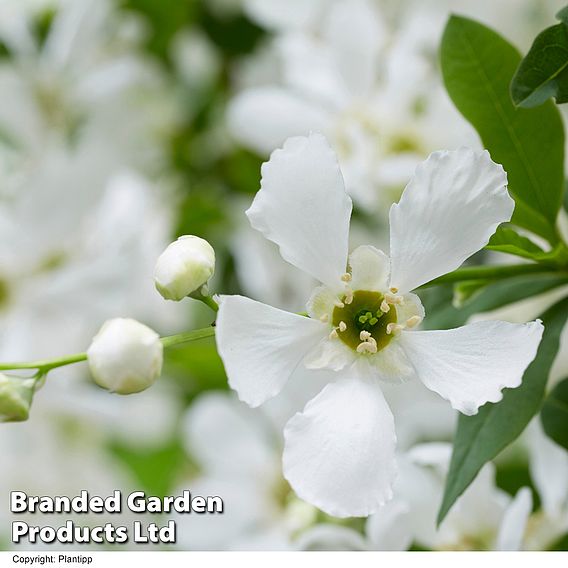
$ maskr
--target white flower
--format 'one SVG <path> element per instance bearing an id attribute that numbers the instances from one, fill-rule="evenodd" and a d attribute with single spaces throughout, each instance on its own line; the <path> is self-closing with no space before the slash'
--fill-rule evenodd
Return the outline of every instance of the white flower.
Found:
<path id="1" fill-rule="evenodd" d="M 116 318 L 106 322 L 94 338 L 87 352 L 89 366 L 95 382 L 100 386 L 118 394 L 129 394 L 139 392 L 151 386 L 161 373 L 163 358 L 163 347 L 158 334 L 148 327 L 133 319 L 121 318 Z"/>
<path id="2" fill-rule="evenodd" d="M 415 331 L 425 313 L 418 297 L 409 291 L 460 266 L 467 258 L 484 246 L 499 224 L 510 219 L 515 204 L 507 193 L 505 171 L 491 161 L 487 152 L 476 153 L 466 148 L 434 153 L 418 167 L 399 203 L 390 208 L 390 257 L 371 246 L 360 246 L 348 256 L 348 237 L 351 208 L 335 155 L 321 134 L 290 139 L 262 168 L 262 186 L 247 214 L 253 226 L 278 245 L 283 258 L 323 283 L 307 302 L 308 317 L 285 312 L 240 296 L 223 296 L 217 322 L 217 344 L 231 384 L 242 400 L 256 407 L 279 393 L 300 372 L 309 380 L 309 370 L 326 370 L 330 383 L 285 426 L 284 475 L 301 498 L 336 516 L 367 516 L 392 497 L 395 443 L 394 421 L 380 388 L 381 381 L 419 380 L 465 414 L 475 414 L 483 403 L 501 401 L 503 388 L 520 386 L 523 372 L 535 356 L 543 330 L 541 323 L 482 322 L 446 331 Z"/>
<path id="3" fill-rule="evenodd" d="M 0 422 L 19 421 L 27 420 L 35 388 L 35 380 L 26 378 L 16 377 L 11 377 L 0 373 Z"/>
<path id="4" fill-rule="evenodd" d="M 179 301 L 205 286 L 215 271 L 215 252 L 211 245 L 205 240 L 195 236 L 185 235 L 180 237 L 168 246 L 158 259 L 155 267 L 154 278 L 156 288 L 165 299 Z"/>

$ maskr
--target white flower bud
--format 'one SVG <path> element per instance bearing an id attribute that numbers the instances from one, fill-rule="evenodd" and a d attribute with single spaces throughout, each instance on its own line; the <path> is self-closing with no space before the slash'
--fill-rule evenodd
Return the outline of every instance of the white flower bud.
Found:
<path id="1" fill-rule="evenodd" d="M 10 377 L 0 373 L 0 422 L 10 422 L 23 421 L 27 420 L 35 388 L 35 379 L 26 378 Z"/>
<path id="2" fill-rule="evenodd" d="M 207 241 L 198 237 L 186 235 L 180 237 L 168 246 L 158 259 L 155 269 L 154 278 L 156 288 L 165 299 L 178 301 L 197 291 L 208 282 L 215 270 L 215 251 Z"/>
<path id="3" fill-rule="evenodd" d="M 140 392 L 151 386 L 161 373 L 163 358 L 163 347 L 158 334 L 148 327 L 133 319 L 117 318 L 106 322 L 94 338 L 87 352 L 88 363 L 95 382 L 100 386 L 112 392 L 123 394 L 130 394 Z"/>

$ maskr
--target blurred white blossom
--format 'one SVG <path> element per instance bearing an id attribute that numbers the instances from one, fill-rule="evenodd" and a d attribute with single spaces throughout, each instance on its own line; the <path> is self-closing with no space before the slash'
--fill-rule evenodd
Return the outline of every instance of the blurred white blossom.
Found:
<path id="1" fill-rule="evenodd" d="M 568 532 L 568 455 L 566 451 L 545 435 L 538 418 L 535 418 L 529 426 L 525 437 L 529 452 L 531 477 L 539 494 L 541 502 L 541 507 L 530 519 L 524 543 L 524 550 L 547 550 Z"/>
<path id="2" fill-rule="evenodd" d="M 237 400 L 229 393 L 209 393 L 201 396 L 188 410 L 184 419 L 184 442 L 188 453 L 197 463 L 199 473 L 178 489 L 190 489 L 194 495 L 220 494 L 224 500 L 225 510 L 221 516 L 205 516 L 179 515 L 176 519 L 178 527 L 178 541 L 182 549 L 199 550 L 240 549 L 245 550 L 277 550 L 293 548 L 292 539 L 296 532 L 314 522 L 317 513 L 316 509 L 296 498 L 281 473 L 280 460 L 280 433 L 269 418 L 261 411 L 251 410 Z"/>

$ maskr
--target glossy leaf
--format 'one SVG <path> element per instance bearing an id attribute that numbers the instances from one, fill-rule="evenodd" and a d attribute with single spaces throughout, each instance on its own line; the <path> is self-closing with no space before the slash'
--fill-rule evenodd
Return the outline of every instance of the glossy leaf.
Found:
<path id="1" fill-rule="evenodd" d="M 536 357 L 524 374 L 522 385 L 515 389 L 505 389 L 502 401 L 496 404 L 488 403 L 481 408 L 477 415 L 471 416 L 460 415 L 455 439 L 453 452 L 442 504 L 438 516 L 439 524 L 443 520 L 457 499 L 473 481 L 483 465 L 494 458 L 506 447 L 520 435 L 541 406 L 550 369 L 558 351 L 561 333 L 568 317 L 568 299 L 564 299 L 545 312 L 542 317 L 545 328 L 543 338 Z"/>
<path id="2" fill-rule="evenodd" d="M 568 284 L 568 277 L 551 273 L 539 275 L 524 275 L 488 284 L 484 280 L 485 287 L 478 290 L 468 298 L 461 297 L 461 305 L 455 301 L 456 291 L 449 286 L 420 291 L 420 295 L 424 304 L 427 316 L 424 321 L 424 327 L 428 329 L 448 329 L 465 324 L 473 314 L 491 311 L 510 304 L 545 293 L 561 286 Z"/>
<path id="3" fill-rule="evenodd" d="M 444 81 L 448 92 L 457 108 L 476 129 L 494 161 L 502 164 L 508 175 L 509 189 L 517 202 L 512 222 L 553 242 L 558 240 L 555 224 L 563 193 L 564 173 L 564 131 L 559 112 L 551 102 L 534 109 L 518 109 L 512 103 L 509 92 L 509 83 L 522 57 L 515 48 L 495 32 L 481 24 L 463 17 L 452 16 L 445 29 L 441 47 L 441 62 Z"/>
<path id="4" fill-rule="evenodd" d="M 551 97 L 555 98 L 557 104 L 568 102 L 568 27 L 562 23 L 546 29 L 538 35 L 526 56 L 521 62 L 511 82 L 511 95 L 515 105 L 526 108 L 534 107 L 542 104 Z"/>
<path id="5" fill-rule="evenodd" d="M 565 265 L 568 261 L 568 251 L 562 242 L 558 243 L 551 251 L 545 251 L 528 238 L 521 235 L 509 228 L 504 227 L 500 227 L 491 238 L 485 249 L 514 255 L 541 263 L 553 265 Z"/>
<path id="6" fill-rule="evenodd" d="M 499 227 L 490 240 L 486 249 L 510 254 L 533 260 L 537 256 L 545 253 L 541 248 L 526 237 L 520 235 L 512 229 L 503 227 Z"/>
<path id="7" fill-rule="evenodd" d="M 545 400 L 541 413 L 541 420 L 545 431 L 548 436 L 557 443 L 568 450 L 568 379 L 565 379 L 556 386 Z"/>

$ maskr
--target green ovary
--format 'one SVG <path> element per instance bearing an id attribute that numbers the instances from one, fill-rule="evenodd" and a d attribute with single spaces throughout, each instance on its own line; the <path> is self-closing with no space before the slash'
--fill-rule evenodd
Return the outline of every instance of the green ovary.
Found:
<path id="1" fill-rule="evenodd" d="M 387 324 L 397 322 L 397 315 L 395 306 L 391 305 L 389 312 L 383 313 L 380 308 L 384 298 L 380 292 L 359 290 L 353 293 L 353 301 L 349 304 L 344 304 L 344 307 L 335 307 L 332 317 L 332 323 L 335 328 L 339 328 L 340 322 L 344 322 L 347 328 L 343 331 L 337 329 L 338 337 L 351 348 L 355 350 L 362 341 L 360 337 L 361 331 L 368 331 L 377 343 L 377 352 L 388 345 L 392 338 L 392 334 L 387 334 Z"/>

